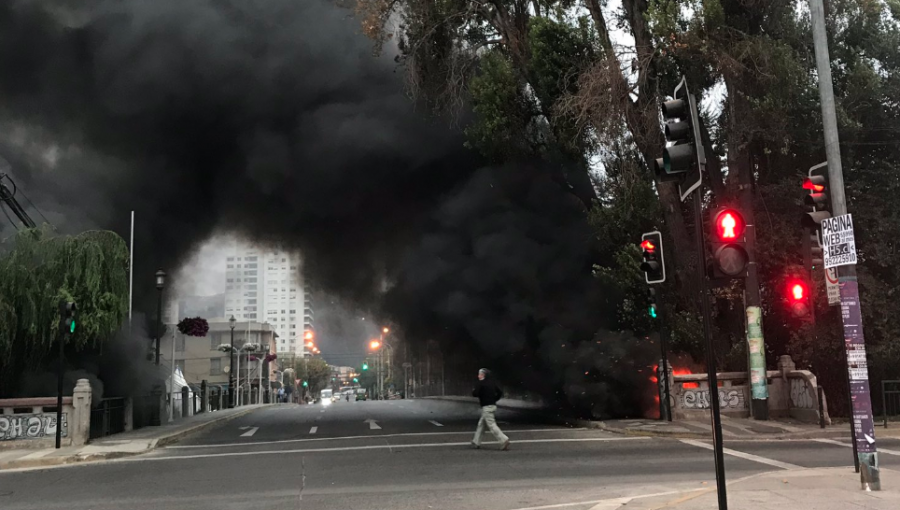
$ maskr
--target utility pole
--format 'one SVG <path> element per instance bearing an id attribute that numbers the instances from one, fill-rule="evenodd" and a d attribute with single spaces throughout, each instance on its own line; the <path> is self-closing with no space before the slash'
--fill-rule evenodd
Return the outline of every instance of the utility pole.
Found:
<path id="1" fill-rule="evenodd" d="M 839 266 L 838 271 L 842 318 L 851 394 L 851 420 L 854 426 L 854 436 L 860 467 L 861 488 L 868 491 L 881 489 L 869 387 L 858 283 L 855 264 Z M 823 0 L 809 0 L 819 84 L 819 87 L 831 199 L 833 214 L 837 217 L 848 214 L 845 194 L 829 53 L 828 49 Z"/>

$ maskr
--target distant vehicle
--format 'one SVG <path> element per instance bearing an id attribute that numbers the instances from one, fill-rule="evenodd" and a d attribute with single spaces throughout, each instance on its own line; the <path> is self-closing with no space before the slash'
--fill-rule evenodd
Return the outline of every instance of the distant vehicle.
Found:
<path id="1" fill-rule="evenodd" d="M 356 401 L 363 401 L 367 400 L 367 394 L 365 389 L 358 389 L 356 393 Z"/>
<path id="2" fill-rule="evenodd" d="M 330 389 L 325 389 L 320 391 L 320 400 L 323 405 L 330 405 L 333 401 L 333 391 Z"/>

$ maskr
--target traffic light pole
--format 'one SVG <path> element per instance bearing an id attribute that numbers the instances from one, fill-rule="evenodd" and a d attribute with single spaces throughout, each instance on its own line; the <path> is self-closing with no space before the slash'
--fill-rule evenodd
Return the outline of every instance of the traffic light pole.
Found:
<path id="1" fill-rule="evenodd" d="M 727 502 L 726 483 L 724 467 L 724 452 L 718 390 L 717 371 L 715 350 L 710 331 L 710 322 L 711 314 L 707 284 L 706 266 L 704 262 L 705 244 L 702 211 L 702 186 L 693 191 L 693 201 L 698 260 L 698 272 L 703 330 L 707 348 L 707 370 L 713 434 L 715 467 L 719 510 L 727 510 Z"/>
<path id="2" fill-rule="evenodd" d="M 661 302 L 657 304 L 657 309 L 659 325 L 661 356 L 661 367 L 658 371 L 658 377 L 664 381 L 664 392 L 661 396 L 660 407 L 660 420 L 672 421 L 671 402 L 669 382 L 668 376 L 669 372 L 669 365 L 667 356 L 669 337 L 670 333 L 666 324 L 665 306 Z"/>
<path id="3" fill-rule="evenodd" d="M 880 480 L 866 361 L 865 346 L 856 269 L 855 265 L 839 266 L 839 282 L 844 339 L 851 396 L 850 408 L 860 468 L 861 485 L 864 490 L 880 490 Z M 834 96 L 826 29 L 823 0 L 809 0 L 812 24 L 824 133 L 832 211 L 835 217 L 847 214 Z"/>
<path id="4" fill-rule="evenodd" d="M 745 157 L 740 157 L 737 164 L 744 167 L 738 172 L 741 188 L 740 194 L 741 211 L 746 221 L 745 233 L 747 260 L 747 274 L 744 289 L 744 308 L 746 323 L 746 336 L 748 371 L 750 377 L 751 415 L 755 420 L 769 420 L 767 372 L 765 357 L 765 343 L 762 324 L 762 308 L 758 275 L 756 223 L 753 200 L 752 183 L 753 179 L 749 160 Z"/>
<path id="5" fill-rule="evenodd" d="M 64 348 L 65 338 L 68 333 L 64 325 L 64 320 L 60 319 L 61 328 L 58 337 L 58 358 L 57 391 L 56 430 L 55 439 L 55 449 L 61 448 L 62 420 L 63 397 L 64 381 L 64 367 L 65 361 Z M 65 308 L 65 302 L 61 302 L 60 307 L 61 316 L 64 316 Z"/>

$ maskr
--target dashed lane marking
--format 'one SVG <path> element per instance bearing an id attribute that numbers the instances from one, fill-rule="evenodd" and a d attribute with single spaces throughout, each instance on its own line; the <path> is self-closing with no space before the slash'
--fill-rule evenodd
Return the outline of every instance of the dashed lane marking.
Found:
<path id="1" fill-rule="evenodd" d="M 241 435 L 241 437 L 252 437 L 259 429 L 259 427 L 252 427 Z"/>
<path id="2" fill-rule="evenodd" d="M 440 423 L 434 420 L 429 420 L 429 424 L 430 423 L 438 427 L 443 427 L 443 424 Z"/>
<path id="3" fill-rule="evenodd" d="M 803 469 L 802 466 L 783 462 L 768 458 L 742 452 L 728 448 L 723 448 L 723 452 L 729 455 L 764 464 L 777 467 L 788 470 L 793 469 Z M 710 450 L 714 449 L 712 445 L 696 440 L 682 439 L 681 442 L 690 445 Z"/>
<path id="4" fill-rule="evenodd" d="M 316 426 L 312 426 L 309 432 L 309 434 L 316 434 L 318 427 Z"/>

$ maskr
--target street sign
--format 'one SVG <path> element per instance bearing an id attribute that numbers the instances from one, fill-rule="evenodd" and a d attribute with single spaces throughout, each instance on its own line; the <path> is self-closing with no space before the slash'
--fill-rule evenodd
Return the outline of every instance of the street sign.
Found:
<path id="1" fill-rule="evenodd" d="M 846 265 L 852 265 L 857 263 L 857 257 L 851 213 L 821 220 L 822 232 L 822 241 L 824 264 L 825 269 Z"/>
<path id="2" fill-rule="evenodd" d="M 838 305 L 840 304 L 840 290 L 838 281 L 837 268 L 829 268 L 824 270 L 826 287 L 827 298 L 829 306 Z"/>

